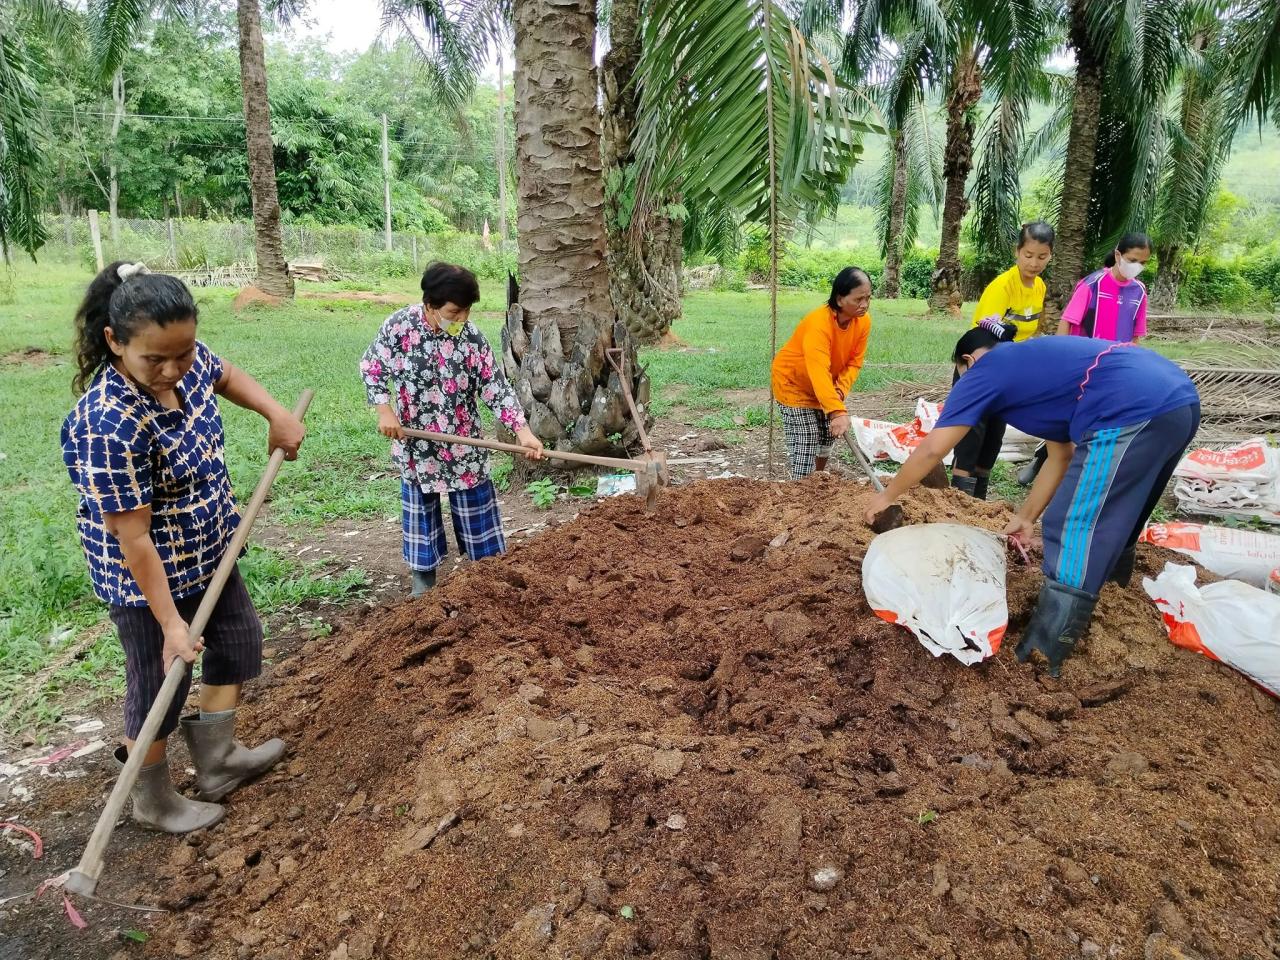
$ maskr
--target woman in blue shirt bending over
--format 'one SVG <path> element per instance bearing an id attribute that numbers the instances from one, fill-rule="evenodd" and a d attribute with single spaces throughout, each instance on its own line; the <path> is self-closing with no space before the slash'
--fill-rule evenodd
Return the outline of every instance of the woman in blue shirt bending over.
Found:
<path id="1" fill-rule="evenodd" d="M 1024 662 L 1034 650 L 1045 656 L 1054 677 L 1087 629 L 1100 590 L 1108 579 L 1127 586 L 1133 571 L 1136 542 L 1200 423 L 1199 397 L 1193 383 L 1177 365 L 1155 353 L 1133 345 L 1080 337 L 1052 337 L 1011 344 L 1014 327 L 986 321 L 962 335 L 952 357 L 959 375 L 936 426 L 866 511 L 868 522 L 924 477 L 975 425 L 992 416 L 1047 441 L 1048 460 L 1005 532 L 1025 543 L 1043 513 L 1044 580 L 1038 603 L 1015 653 Z"/>

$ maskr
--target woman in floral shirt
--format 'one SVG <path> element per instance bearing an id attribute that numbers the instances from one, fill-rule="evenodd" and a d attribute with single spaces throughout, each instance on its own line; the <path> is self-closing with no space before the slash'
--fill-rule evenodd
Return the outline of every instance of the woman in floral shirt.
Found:
<path id="1" fill-rule="evenodd" d="M 462 444 L 444 444 L 404 437 L 402 427 L 480 438 L 481 424 L 477 399 L 490 408 L 534 460 L 542 456 L 543 445 L 529 429 L 517 396 L 499 369 L 489 344 L 468 318 L 471 306 L 479 300 L 479 285 L 473 272 L 452 264 L 432 263 L 422 277 L 423 302 L 396 311 L 386 321 L 361 360 L 360 369 L 370 404 L 377 408 L 379 432 L 395 440 L 391 451 L 402 475 L 403 555 L 413 574 L 413 595 L 418 595 L 435 585 L 436 571 L 448 553 L 439 495 L 448 494 L 456 542 L 472 561 L 506 551 L 486 450 Z"/>

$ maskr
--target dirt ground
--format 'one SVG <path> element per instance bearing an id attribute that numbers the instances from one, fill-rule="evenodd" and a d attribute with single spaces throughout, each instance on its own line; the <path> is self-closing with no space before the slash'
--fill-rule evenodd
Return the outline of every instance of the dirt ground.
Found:
<path id="1" fill-rule="evenodd" d="M 785 485 L 729 477 L 670 489 L 652 518 L 633 497 L 606 501 L 515 545 L 507 557 L 464 566 L 428 597 L 365 609 L 280 658 L 244 710 L 248 739 L 280 733 L 292 744 L 286 764 L 234 796 L 228 821 L 202 836 L 154 839 L 122 826 L 102 894 L 173 911 L 149 916 L 81 903 L 90 931 L 74 932 L 53 903 L 10 905 L 0 957 L 132 955 L 269 958 L 565 957 L 760 958 L 1040 957 L 1269 958 L 1280 956 L 1280 727 L 1273 703 L 1232 672 L 1170 645 L 1142 588 L 1106 588 L 1087 642 L 1056 682 L 1015 661 L 1010 648 L 977 668 L 932 658 L 909 634 L 872 616 L 862 596 L 859 561 L 872 535 L 858 519 L 866 488 L 831 476 Z M 45 865 L 2 853 L 6 894 L 70 864 L 89 829 L 80 811 L 101 801 L 105 769 L 48 785 L 21 812 L 51 840 Z M 998 529 L 1006 508 L 925 490 L 906 506 L 910 521 L 958 520 Z M 1024 625 L 1040 582 L 1036 569 L 1009 567 L 1010 636 Z M 1142 552 L 1139 571 L 1154 573 L 1169 555 Z M 145 945 L 119 939 L 127 927 L 147 932 Z"/>

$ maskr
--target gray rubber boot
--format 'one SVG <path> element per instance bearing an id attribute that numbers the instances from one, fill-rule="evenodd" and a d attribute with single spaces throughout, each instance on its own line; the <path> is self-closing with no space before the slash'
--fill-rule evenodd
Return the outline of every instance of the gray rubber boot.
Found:
<path id="1" fill-rule="evenodd" d="M 183 834 L 210 827 L 221 821 L 225 814 L 225 808 L 215 803 L 203 802 L 188 799 L 177 792 L 172 785 L 167 757 L 160 762 L 141 768 L 131 793 L 134 821 L 144 828 L 174 834 Z M 125 748 L 121 746 L 115 750 L 114 758 L 118 767 L 123 768 L 127 755 Z"/>
<path id="2" fill-rule="evenodd" d="M 1034 650 L 1042 654 L 1048 662 L 1048 675 L 1056 679 L 1060 674 L 1062 664 L 1072 653 L 1077 643 L 1087 631 L 1098 597 L 1046 578 L 1043 584 L 1035 610 L 1015 651 L 1019 661 L 1025 662 Z"/>
<path id="3" fill-rule="evenodd" d="M 951 486 L 962 491 L 972 497 L 976 497 L 976 488 L 979 478 L 975 476 L 955 476 L 954 474 L 951 478 Z"/>
<path id="4" fill-rule="evenodd" d="M 283 757 L 287 746 L 281 739 L 272 739 L 254 748 L 249 748 L 234 739 L 235 716 L 212 720 L 202 720 L 197 713 L 181 718 L 180 725 L 197 773 L 197 796 L 203 800 L 218 801 L 247 781 L 270 769 Z"/>
<path id="5" fill-rule="evenodd" d="M 436 571 L 412 570 L 412 596 L 419 596 L 435 586 L 436 582 Z"/>

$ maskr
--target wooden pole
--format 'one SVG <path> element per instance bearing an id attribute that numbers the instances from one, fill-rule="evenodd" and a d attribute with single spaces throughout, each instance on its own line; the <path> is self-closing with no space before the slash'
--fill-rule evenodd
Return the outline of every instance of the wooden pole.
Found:
<path id="1" fill-rule="evenodd" d="M 103 255 L 102 244 L 99 221 L 99 215 L 97 209 L 89 209 L 87 213 L 88 217 L 91 238 L 96 259 L 97 270 L 100 272 L 105 266 Z"/>
<path id="2" fill-rule="evenodd" d="M 175 270 L 177 266 L 178 260 L 175 229 L 173 218 L 167 218 L 167 225 L 170 261 Z"/>
<path id="3" fill-rule="evenodd" d="M 765 69 L 768 149 L 770 257 L 769 283 L 770 287 L 770 365 L 777 353 L 777 304 L 778 282 L 778 229 L 776 151 L 773 104 L 773 78 L 768 52 L 766 52 Z M 770 400 L 768 437 L 768 475 L 771 480 L 775 472 L 775 426 L 776 402 L 771 393 Z M 763 0 L 763 32 L 766 49 L 771 45 L 772 0 Z"/>
<path id="4" fill-rule="evenodd" d="M 411 243 L 413 263 L 414 272 L 417 273 L 419 269 L 419 261 L 418 244 L 416 234 L 411 234 Z"/>
<path id="5" fill-rule="evenodd" d="M 507 191 L 507 165 L 505 128 L 505 80 L 503 55 L 499 49 L 497 58 L 498 80 L 498 110 L 495 147 L 499 197 L 498 237 L 500 250 L 504 250 L 507 239 L 508 208 Z"/>
<path id="6" fill-rule="evenodd" d="M 385 239 L 384 248 L 387 252 L 392 250 L 392 229 L 390 171 L 388 135 L 388 121 L 385 113 L 381 115 L 382 133 L 382 164 L 384 179 L 384 227 Z"/>
<path id="7" fill-rule="evenodd" d="M 70 893 L 93 896 L 105 865 L 105 852 L 142 765 L 189 665 L 179 658 L 175 658 L 154 701 L 77 865 L 67 876 L 65 888 Z M 267 467 L 216 570 L 189 626 L 188 636 L 192 641 L 202 635 L 226 583 L 234 569 L 257 515 L 284 460 L 284 451 L 278 448 L 272 451 Z M 313 396 L 313 390 L 305 389 L 292 412 L 300 419 L 304 416 Z"/>

